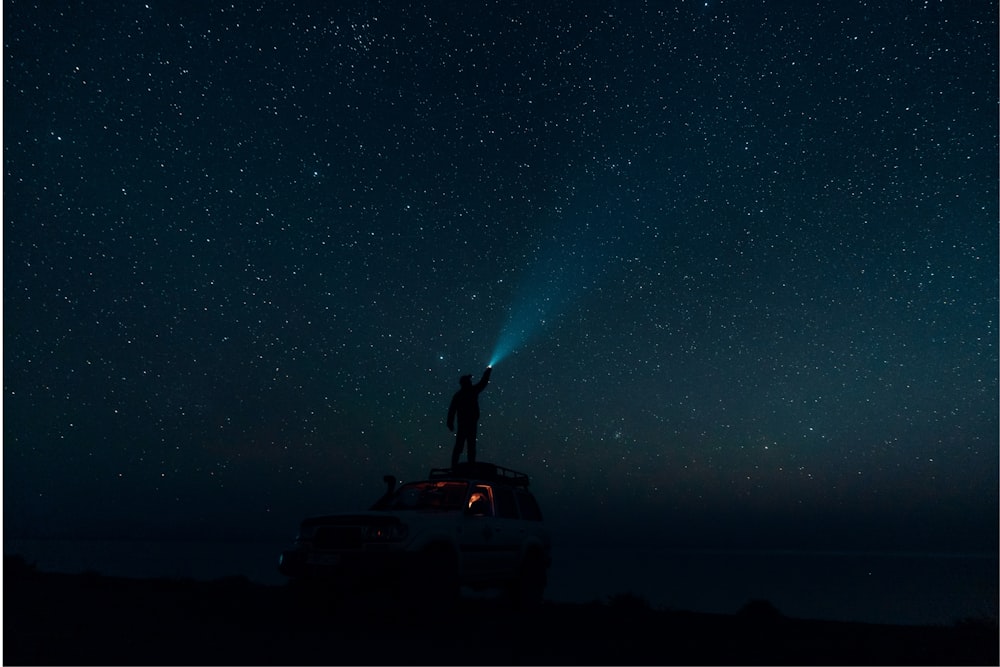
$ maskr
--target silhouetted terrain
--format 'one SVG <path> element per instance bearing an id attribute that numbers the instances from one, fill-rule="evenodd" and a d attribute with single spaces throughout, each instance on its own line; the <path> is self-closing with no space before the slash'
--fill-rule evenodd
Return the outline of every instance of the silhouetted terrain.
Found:
<path id="1" fill-rule="evenodd" d="M 766 601 L 753 601 L 735 616 L 651 610 L 644 600 L 628 593 L 590 604 L 545 604 L 530 610 L 517 610 L 498 600 L 464 598 L 455 609 L 439 609 L 432 605 L 400 605 L 375 595 L 340 608 L 301 599 L 289 587 L 256 585 L 240 577 L 213 581 L 114 578 L 95 574 L 40 573 L 17 558 L 4 558 L 4 664 L 245 664 L 506 664 L 998 664 L 998 630 L 994 622 L 969 622 L 950 627 L 885 626 L 785 618 Z"/>

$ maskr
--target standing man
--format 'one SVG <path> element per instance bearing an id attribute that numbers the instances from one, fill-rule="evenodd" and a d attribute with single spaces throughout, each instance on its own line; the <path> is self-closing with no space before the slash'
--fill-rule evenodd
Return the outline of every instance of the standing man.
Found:
<path id="1" fill-rule="evenodd" d="M 449 430 L 454 430 L 456 415 L 457 417 L 457 427 L 456 438 L 451 460 L 452 468 L 457 467 L 460 455 L 466 442 L 468 443 L 468 463 L 475 463 L 476 453 L 476 439 L 477 423 L 480 415 L 478 396 L 487 386 L 492 372 L 492 366 L 488 366 L 479 382 L 473 385 L 471 374 L 460 377 L 460 389 L 454 394 L 449 407 L 447 417 L 447 426 Z"/>

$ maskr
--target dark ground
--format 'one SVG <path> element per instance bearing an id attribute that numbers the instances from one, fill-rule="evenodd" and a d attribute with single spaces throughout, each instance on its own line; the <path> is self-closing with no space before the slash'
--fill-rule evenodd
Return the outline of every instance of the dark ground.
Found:
<path id="1" fill-rule="evenodd" d="M 96 574 L 59 574 L 38 572 L 18 558 L 5 558 L 3 658 L 4 665 L 168 664 L 173 665 L 468 664 L 688 664 L 817 664 L 1000 665 L 1000 636 L 995 621 L 968 621 L 952 627 L 887 626 L 784 618 L 766 602 L 751 603 L 735 616 L 652 610 L 643 599 L 627 594 L 591 604 L 549 604 L 519 612 L 500 600 L 463 598 L 454 610 L 404 606 L 373 596 L 336 610 L 304 602 L 287 587 L 258 585 L 241 578 L 212 581 L 113 578 Z"/>

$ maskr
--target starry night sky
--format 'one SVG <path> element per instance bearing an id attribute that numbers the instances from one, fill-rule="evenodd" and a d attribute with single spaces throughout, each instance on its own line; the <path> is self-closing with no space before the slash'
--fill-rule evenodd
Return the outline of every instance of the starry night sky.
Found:
<path id="1" fill-rule="evenodd" d="M 633 538 L 673 542 L 945 548 L 996 547 L 998 476 L 997 6 L 995 2 L 458 2 L 216 3 L 210 2 L 36 3 L 4 2 L 4 522 L 5 536 L 176 537 L 289 537 L 305 514 L 366 507 L 382 492 L 385 472 L 410 481 L 448 463 L 453 440 L 444 419 L 460 374 L 479 375 L 501 353 L 480 405 L 479 458 L 529 473 L 549 523 L 569 535 L 615 524 L 633 526 Z"/>

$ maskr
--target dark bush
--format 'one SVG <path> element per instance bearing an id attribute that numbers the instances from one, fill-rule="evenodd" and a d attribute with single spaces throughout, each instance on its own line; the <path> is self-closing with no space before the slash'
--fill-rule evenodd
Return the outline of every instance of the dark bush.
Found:
<path id="1" fill-rule="evenodd" d="M 625 592 L 612 595 L 608 597 L 608 606 L 614 609 L 622 611 L 651 611 L 651 606 L 649 601 L 645 598 L 630 592 Z"/>
<path id="2" fill-rule="evenodd" d="M 782 619 L 784 616 L 769 600 L 754 599 L 747 602 L 737 613 L 738 616 L 749 620 L 760 622 L 763 621 L 773 621 Z"/>

